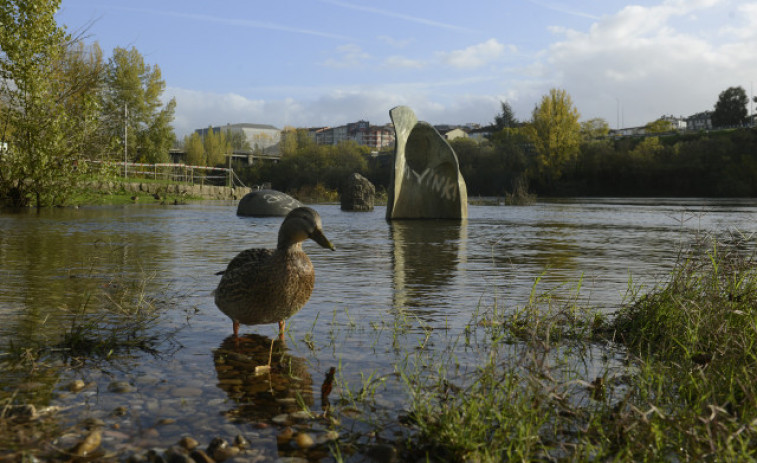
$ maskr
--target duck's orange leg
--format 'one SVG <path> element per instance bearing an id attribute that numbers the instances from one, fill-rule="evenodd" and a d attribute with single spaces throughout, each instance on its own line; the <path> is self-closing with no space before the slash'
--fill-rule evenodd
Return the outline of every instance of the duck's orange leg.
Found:
<path id="1" fill-rule="evenodd" d="M 237 320 L 233 320 L 233 334 L 236 339 L 238 336 L 239 328 L 240 324 Z"/>
<path id="2" fill-rule="evenodd" d="M 279 340 L 284 342 L 285 336 L 286 321 L 282 320 L 278 322 L 279 328 Z"/>

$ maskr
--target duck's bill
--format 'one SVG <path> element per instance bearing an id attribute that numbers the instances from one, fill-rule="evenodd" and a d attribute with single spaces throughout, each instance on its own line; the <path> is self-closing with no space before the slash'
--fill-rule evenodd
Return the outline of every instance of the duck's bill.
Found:
<path id="1" fill-rule="evenodd" d="M 312 239 L 321 246 L 325 248 L 332 249 L 330 250 L 335 251 L 335 247 L 325 236 L 321 230 L 315 230 L 310 237 Z"/>

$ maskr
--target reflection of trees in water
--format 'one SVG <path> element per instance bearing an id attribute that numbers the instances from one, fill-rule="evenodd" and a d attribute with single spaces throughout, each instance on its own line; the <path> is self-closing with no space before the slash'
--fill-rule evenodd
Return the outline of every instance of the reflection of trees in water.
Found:
<path id="1" fill-rule="evenodd" d="M 256 367 L 268 364 L 272 338 L 254 334 L 241 336 L 237 347 L 233 336 L 226 338 L 218 349 L 213 352 L 214 363 L 218 379 L 218 385 L 238 406 L 232 413 L 246 420 L 267 420 L 284 413 L 291 413 L 301 409 L 299 401 L 310 407 L 313 403 L 312 381 L 305 358 L 291 356 L 283 342 L 277 340 L 273 346 L 270 372 L 256 373 Z"/>
<path id="2" fill-rule="evenodd" d="M 438 294 L 443 293 L 445 287 L 451 284 L 458 271 L 458 264 L 466 259 L 467 222 L 463 221 L 435 220 L 408 220 L 404 221 L 392 221 L 390 225 L 393 248 L 394 308 L 413 308 L 417 314 L 436 312 L 428 308 L 433 305 Z"/>
<path id="3" fill-rule="evenodd" d="M 4 280 L 0 294 L 0 307 L 4 308 L 0 317 L 0 334 L 12 338 L 19 346 L 33 339 L 54 340 L 69 328 L 71 314 L 86 308 L 90 310 L 98 309 L 93 299 L 102 296 L 106 298 L 116 292 L 124 295 L 126 288 L 142 291 L 150 275 L 157 274 L 164 259 L 150 259 L 148 272 L 144 272 L 144 260 L 153 256 L 164 255 L 171 249 L 163 244 L 170 236 L 168 228 L 164 232 L 143 226 L 132 226 L 121 210 L 112 208 L 93 208 L 77 210 L 56 209 L 32 215 L 25 213 L 0 216 L 0 279 Z M 135 222 L 140 216 L 134 215 Z"/>

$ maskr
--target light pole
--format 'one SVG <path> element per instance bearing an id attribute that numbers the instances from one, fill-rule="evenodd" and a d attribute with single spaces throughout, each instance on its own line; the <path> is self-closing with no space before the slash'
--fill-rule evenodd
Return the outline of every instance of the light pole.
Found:
<path id="1" fill-rule="evenodd" d="M 128 145 L 127 141 L 128 133 L 127 126 L 128 128 L 128 104 L 125 103 L 124 110 L 124 177 L 127 178 L 128 176 L 127 164 L 128 160 Z"/>

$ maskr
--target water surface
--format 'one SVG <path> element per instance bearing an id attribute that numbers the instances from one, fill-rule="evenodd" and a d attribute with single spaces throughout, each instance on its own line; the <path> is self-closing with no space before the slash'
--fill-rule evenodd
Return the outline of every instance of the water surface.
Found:
<path id="1" fill-rule="evenodd" d="M 757 202 L 750 200 L 577 199 L 536 203 L 526 207 L 470 206 L 468 221 L 384 221 L 384 207 L 368 213 L 343 212 L 336 205 L 317 205 L 326 234 L 338 249 L 334 253 L 308 241 L 304 246 L 316 268 L 316 286 L 309 304 L 289 321 L 286 344 L 274 346 L 274 358 L 288 365 L 289 372 L 264 383 L 254 379 L 254 363 L 266 363 L 276 325 L 243 327 L 247 343 L 236 349 L 231 339 L 231 321 L 215 308 L 211 293 L 220 278 L 216 275 L 237 252 L 250 247 L 273 247 L 281 218 L 238 218 L 233 203 L 209 202 L 178 206 L 139 205 L 49 210 L 0 215 L 0 346 L 56 346 L 70 326 L 71 318 L 97 292 L 117 291 L 125 281 L 136 284 L 163 309 L 156 329 L 177 333 L 151 353 L 137 349 L 108 358 L 59 360 L 75 367 L 51 370 L 43 379 L 0 375 L 0 385 L 6 391 L 32 390 L 34 400 L 68 407 L 63 416 L 73 424 L 92 417 L 108 424 L 104 446 L 113 449 L 163 447 L 188 434 L 204 443 L 217 436 L 245 435 L 271 456 L 288 452 L 276 444 L 277 427 L 270 419 L 306 406 L 318 412 L 321 381 L 331 367 L 337 368 L 338 387 L 352 388 L 368 375 L 391 378 L 406 349 L 398 349 L 397 342 L 418 342 L 413 335 L 432 329 L 459 333 L 475 312 L 495 305 L 507 311 L 525 305 L 538 278 L 536 290 L 571 295 L 580 282 L 582 303 L 611 313 L 621 305 L 630 285 L 661 282 L 673 266 L 679 251 L 696 237 L 711 232 L 757 232 Z M 403 402 L 398 382 L 386 381 L 376 401 L 389 409 Z M 90 385 L 80 393 L 66 392 L 66 383 L 80 378 Z M 326 432 L 326 425 L 315 425 L 314 432 Z"/>

